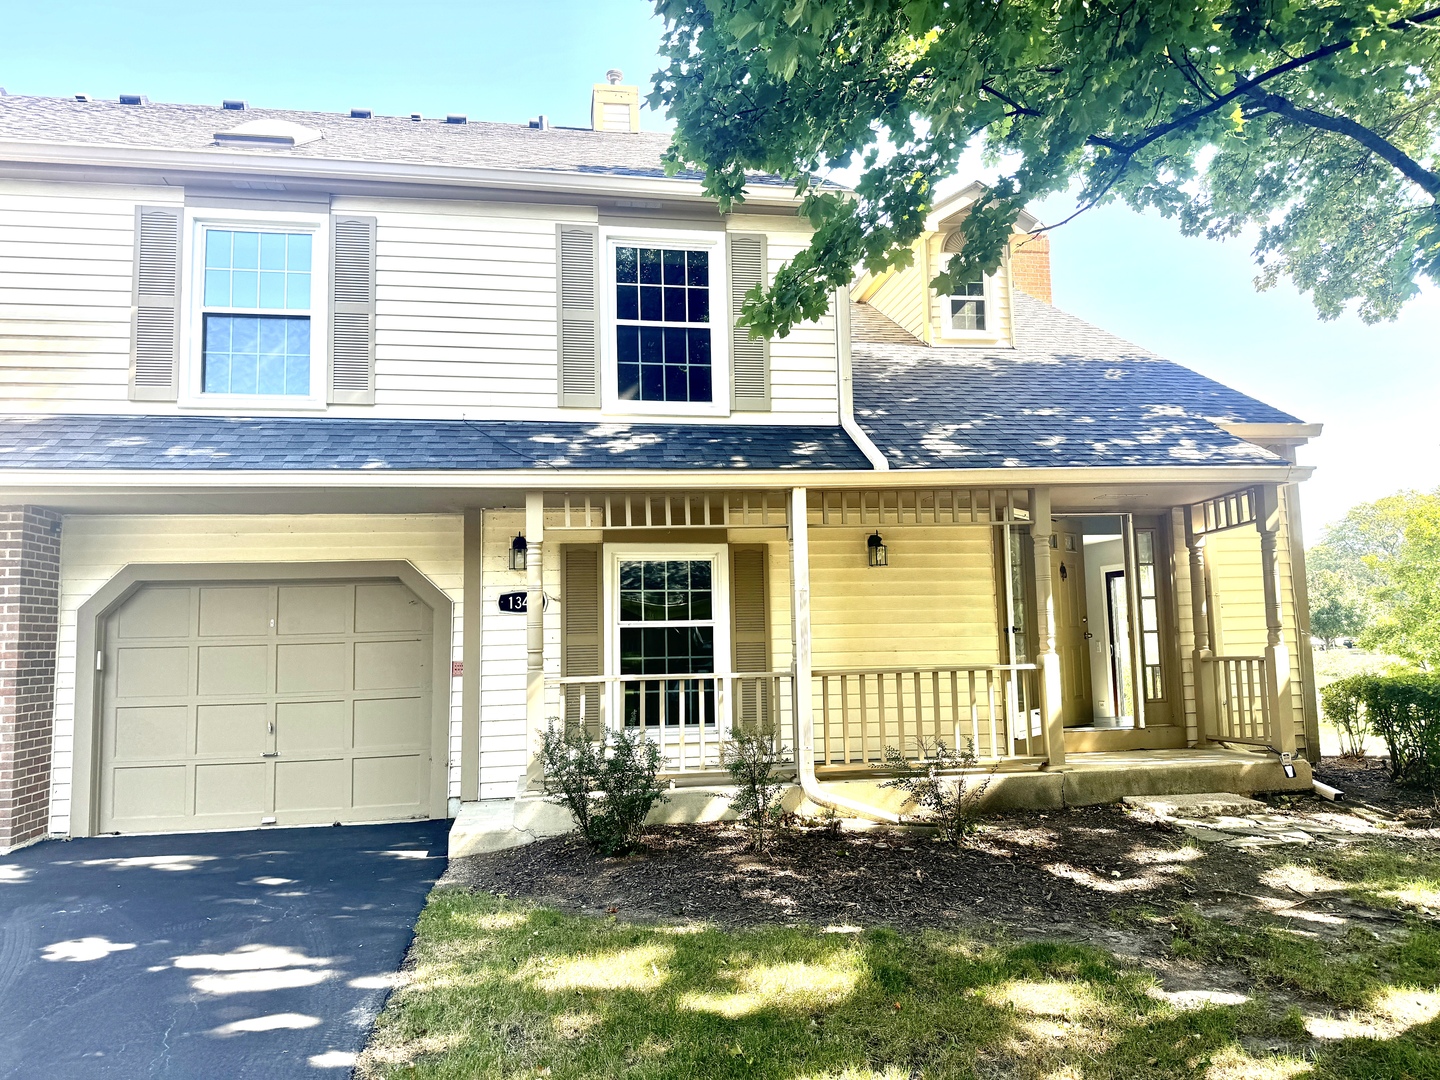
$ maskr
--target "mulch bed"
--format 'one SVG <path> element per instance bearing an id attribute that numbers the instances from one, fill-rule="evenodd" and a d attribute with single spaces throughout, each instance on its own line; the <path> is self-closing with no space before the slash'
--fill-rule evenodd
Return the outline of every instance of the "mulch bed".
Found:
<path id="1" fill-rule="evenodd" d="M 1440 801 L 1434 793 L 1395 785 L 1391 780 L 1383 760 L 1374 758 L 1337 758 L 1323 758 L 1314 768 L 1315 779 L 1343 790 L 1348 801 L 1390 814 L 1408 823 L 1423 824 L 1429 819 L 1440 817 Z"/>
<path id="2" fill-rule="evenodd" d="M 662 827 L 647 833 L 647 851 L 627 858 L 597 858 L 571 835 L 516 849 L 454 860 L 442 883 L 547 903 L 572 911 L 644 919 L 698 918 L 725 926 L 752 926 L 766 923 L 913 927 L 985 922 L 1020 930 L 1053 931 L 1111 920 L 1117 911 L 1181 897 L 1193 890 L 1177 879 L 1183 831 L 1134 818 L 1115 806 L 989 817 L 972 847 L 956 852 L 923 830 L 879 828 L 856 832 L 816 828 L 789 830 L 764 858 L 748 851 L 742 831 L 729 823 Z"/>

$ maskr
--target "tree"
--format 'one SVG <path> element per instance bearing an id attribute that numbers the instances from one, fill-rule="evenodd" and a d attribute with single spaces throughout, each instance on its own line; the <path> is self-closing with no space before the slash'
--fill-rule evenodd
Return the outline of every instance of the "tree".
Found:
<path id="1" fill-rule="evenodd" d="M 1374 593 L 1380 614 L 1362 636 L 1362 643 L 1410 660 L 1426 670 L 1440 669 L 1440 489 L 1430 495 L 1410 494 L 1406 506 L 1402 537 L 1393 554 L 1375 557 L 1371 561 L 1383 580 Z"/>
<path id="2" fill-rule="evenodd" d="M 973 271 L 995 271 L 1026 203 L 1077 185 L 1082 210 L 1114 198 L 1177 219 L 1182 232 L 1222 238 L 1256 229 L 1257 288 L 1284 276 L 1309 293 L 1322 318 L 1334 318 L 1353 300 L 1366 321 L 1393 318 L 1423 278 L 1440 282 L 1440 174 L 1436 163 L 1440 96 L 1440 8 L 1409 0 L 1309 0 L 1004 0 L 655 0 L 667 28 L 650 104 L 668 110 L 677 123 L 668 164 L 702 168 L 707 189 L 727 211 L 743 198 L 748 171 L 787 177 L 804 196 L 801 212 L 815 228 L 811 244 L 778 273 L 770 290 L 752 289 L 743 309 L 753 334 L 779 334 L 826 311 L 833 290 L 850 284 L 859 265 L 873 272 L 908 262 L 939 182 L 954 174 L 966 149 L 978 144 L 1004 167 L 990 199 L 968 215 L 963 249 L 932 282 L 941 293 Z M 814 181 L 820 169 L 862 165 L 853 196 Z"/>
<path id="3" fill-rule="evenodd" d="M 1339 576 L 1333 572 L 1309 573 L 1309 604 L 1311 633 L 1323 641 L 1327 649 L 1333 647 L 1339 638 L 1357 638 L 1367 626 L 1365 600 Z"/>

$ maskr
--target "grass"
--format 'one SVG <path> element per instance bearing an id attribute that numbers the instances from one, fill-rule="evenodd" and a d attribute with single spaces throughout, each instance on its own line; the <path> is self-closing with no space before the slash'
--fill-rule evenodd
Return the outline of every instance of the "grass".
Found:
<path id="1" fill-rule="evenodd" d="M 1259 1000 L 1181 1010 L 1156 993 L 1152 976 L 1103 950 L 1070 943 L 984 940 L 963 933 L 773 927 L 728 931 L 701 925 L 664 926 L 564 914 L 551 909 L 453 889 L 435 892 L 417 927 L 413 980 L 393 997 L 361 1062 L 360 1076 L 422 1078 L 755 1078 L 761 1080 L 901 1080 L 960 1077 L 1219 1080 L 1310 1077 L 1321 1080 L 1440 1077 L 1433 1024 L 1390 1040 L 1347 1039 L 1318 1048 L 1308 1038 L 1299 1015 Z M 1355 973 L 1325 984 L 1328 992 L 1355 1000 L 1370 983 Z M 1188 941 L 1229 955 L 1235 946 L 1197 922 Z M 1273 964 L 1291 944 L 1277 940 L 1264 945 Z M 1433 963 L 1428 952 L 1410 961 Z"/>

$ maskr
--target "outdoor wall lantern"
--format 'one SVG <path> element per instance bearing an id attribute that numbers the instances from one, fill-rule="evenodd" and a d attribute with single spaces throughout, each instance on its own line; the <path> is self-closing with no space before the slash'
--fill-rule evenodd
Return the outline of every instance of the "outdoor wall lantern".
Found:
<path id="1" fill-rule="evenodd" d="M 888 556 L 887 549 L 878 531 L 867 537 L 868 565 L 872 567 L 883 567 L 888 566 Z"/>
<path id="2" fill-rule="evenodd" d="M 523 534 L 517 534 L 510 546 L 509 561 L 510 570 L 525 571 L 527 568 L 528 544 Z"/>

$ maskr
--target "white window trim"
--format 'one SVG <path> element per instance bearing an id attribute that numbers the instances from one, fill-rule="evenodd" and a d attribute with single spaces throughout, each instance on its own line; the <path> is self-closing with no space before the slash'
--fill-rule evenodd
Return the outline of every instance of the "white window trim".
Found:
<path id="1" fill-rule="evenodd" d="M 710 417 L 730 415 L 730 321 L 728 287 L 728 248 L 724 231 L 620 228 L 600 228 L 600 257 L 604 260 L 599 308 L 602 408 L 605 414 L 618 420 L 653 421 L 657 415 Z M 646 402 L 619 398 L 615 302 L 615 248 L 623 246 L 680 247 L 710 251 L 710 303 L 712 402 Z"/>
<path id="2" fill-rule="evenodd" d="M 1001 338 L 1001 334 L 995 328 L 997 281 L 1000 271 L 995 274 L 984 275 L 983 281 L 984 289 L 983 297 L 987 329 L 983 330 L 964 330 L 952 328 L 949 324 L 951 294 L 934 294 L 939 298 L 940 308 L 940 323 L 941 337 L 946 340 L 958 341 L 995 342 Z"/>
<path id="3" fill-rule="evenodd" d="M 602 551 L 604 608 L 606 621 L 605 648 L 607 675 L 620 675 L 620 610 L 619 567 L 622 560 L 642 560 L 651 561 L 708 559 L 712 561 L 712 616 L 714 627 L 715 675 L 722 678 L 731 674 L 732 662 L 730 625 L 729 552 L 727 544 L 678 543 L 662 545 L 628 544 L 605 544 Z M 729 687 L 718 687 L 716 729 L 719 734 L 729 733 L 731 726 Z M 610 697 L 606 704 L 606 713 L 617 727 L 623 724 L 622 683 L 608 683 Z"/>
<path id="4" fill-rule="evenodd" d="M 181 318 L 181 362 L 179 403 L 182 407 L 234 411 L 324 411 L 327 406 L 330 295 L 329 280 L 330 221 L 328 213 L 235 209 L 185 208 L 185 249 L 182 256 L 185 273 Z M 262 229 L 267 227 L 312 233 L 310 332 L 311 349 L 310 392 L 306 395 L 218 394 L 203 392 L 203 340 L 204 230 L 210 228 Z"/>

